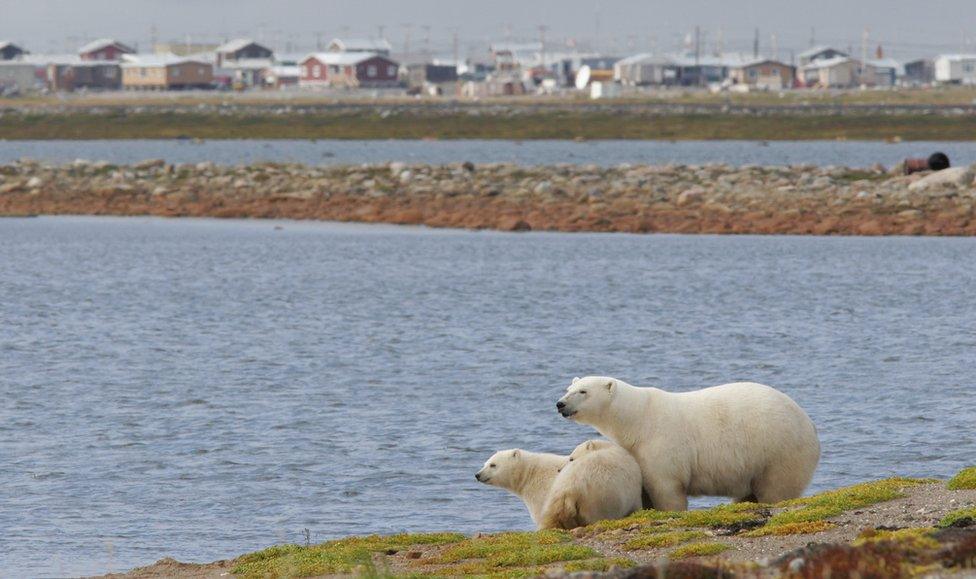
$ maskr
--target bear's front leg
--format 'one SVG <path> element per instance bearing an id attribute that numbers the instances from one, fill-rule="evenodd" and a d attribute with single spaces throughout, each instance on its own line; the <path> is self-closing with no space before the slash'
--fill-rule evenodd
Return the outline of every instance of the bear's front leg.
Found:
<path id="1" fill-rule="evenodd" d="M 650 496 L 654 509 L 661 511 L 686 511 L 688 508 L 688 499 L 683 485 L 675 481 L 671 481 L 653 480 L 648 488 L 646 481 L 645 486 Z"/>

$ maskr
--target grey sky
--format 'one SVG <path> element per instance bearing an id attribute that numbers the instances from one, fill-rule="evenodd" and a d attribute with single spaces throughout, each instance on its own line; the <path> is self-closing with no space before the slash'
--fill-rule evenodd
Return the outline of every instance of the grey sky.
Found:
<path id="1" fill-rule="evenodd" d="M 819 0 L 689 0 L 673 1 L 635 0 L 107 0 L 0 0 L 0 38 L 18 40 L 35 52 L 67 51 L 94 37 L 111 36 L 148 50 L 154 29 L 158 40 L 216 41 L 239 36 L 257 37 L 281 50 L 303 51 L 315 48 L 319 34 L 324 39 L 339 35 L 376 36 L 380 25 L 398 52 L 405 46 L 408 24 L 412 25 L 411 44 L 414 49 L 423 48 L 428 25 L 431 50 L 447 54 L 453 29 L 458 31 L 465 52 L 481 52 L 490 40 L 538 38 L 538 25 L 548 25 L 547 44 L 555 48 L 574 38 L 581 45 L 597 42 L 604 52 L 624 54 L 656 48 L 665 51 L 676 49 L 697 24 L 702 28 L 705 46 L 709 49 L 722 39 L 728 50 L 751 50 L 754 27 L 759 27 L 762 53 L 769 53 L 775 32 L 781 59 L 807 47 L 814 27 L 817 42 L 860 51 L 862 29 L 869 27 L 871 52 L 880 42 L 889 55 L 905 58 L 949 51 L 976 51 L 976 0 Z"/>

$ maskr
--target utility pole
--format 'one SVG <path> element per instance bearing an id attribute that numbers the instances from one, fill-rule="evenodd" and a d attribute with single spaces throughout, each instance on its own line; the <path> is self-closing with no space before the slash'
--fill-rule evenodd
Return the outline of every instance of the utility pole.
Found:
<path id="1" fill-rule="evenodd" d="M 545 25 L 539 25 L 538 28 L 539 32 L 540 44 L 540 55 L 542 68 L 545 69 L 546 67 L 546 38 L 545 34 L 549 27 Z"/>
<path id="2" fill-rule="evenodd" d="M 860 75 L 859 83 L 863 84 L 866 78 L 868 49 L 869 33 L 868 28 L 866 27 L 862 31 Z"/>
<path id="3" fill-rule="evenodd" d="M 777 33 L 773 32 L 770 39 L 771 41 L 771 58 L 774 60 L 778 60 L 778 42 Z"/>
<path id="4" fill-rule="evenodd" d="M 378 39 L 383 40 L 385 39 L 385 25 L 379 24 L 381 25 L 377 25 Z"/>
<path id="5" fill-rule="evenodd" d="M 430 35 L 431 25 L 422 25 L 421 27 L 424 33 L 424 40 L 423 38 L 424 46 L 424 54 L 428 59 L 430 55 Z"/>
<path id="6" fill-rule="evenodd" d="M 405 29 L 404 52 L 405 56 L 410 54 L 411 36 L 413 25 L 412 23 L 405 23 L 401 25 Z"/>
<path id="7" fill-rule="evenodd" d="M 753 57 L 758 60 L 759 55 L 760 43 L 759 36 L 760 32 L 758 27 L 757 27 L 754 34 L 753 51 Z"/>
<path id="8" fill-rule="evenodd" d="M 815 27 L 811 27 L 810 31 L 809 46 L 811 48 L 815 47 L 816 41 L 816 34 Z"/>
<path id="9" fill-rule="evenodd" d="M 698 85 L 701 86 L 703 85 L 704 77 L 700 64 L 700 27 L 696 24 L 695 31 L 695 66 L 697 71 L 698 79 Z"/>
<path id="10" fill-rule="evenodd" d="M 455 82 L 455 97 L 461 97 L 461 82 L 459 73 L 460 63 L 459 34 L 456 28 L 453 31 L 452 38 L 453 60 L 454 60 L 456 81 Z"/>

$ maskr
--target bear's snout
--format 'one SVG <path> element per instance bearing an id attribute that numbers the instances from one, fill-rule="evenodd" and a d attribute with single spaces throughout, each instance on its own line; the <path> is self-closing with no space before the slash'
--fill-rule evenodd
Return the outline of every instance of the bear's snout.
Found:
<path id="1" fill-rule="evenodd" d="M 562 410 L 566 406 L 565 402 L 561 401 L 557 401 L 556 406 L 556 407 L 558 410 Z"/>

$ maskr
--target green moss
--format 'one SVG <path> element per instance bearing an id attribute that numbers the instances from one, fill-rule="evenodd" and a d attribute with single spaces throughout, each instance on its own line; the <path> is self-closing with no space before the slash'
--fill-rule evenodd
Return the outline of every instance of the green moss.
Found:
<path id="1" fill-rule="evenodd" d="M 883 542 L 891 542 L 898 543 L 900 547 L 922 550 L 938 549 L 941 545 L 931 536 L 935 529 L 930 527 L 922 528 L 907 528 L 890 531 L 884 530 L 870 530 L 861 534 L 853 543 L 854 547 L 872 543 Z"/>
<path id="2" fill-rule="evenodd" d="M 691 557 L 715 555 L 730 549 L 730 546 L 722 543 L 712 542 L 704 542 L 700 543 L 694 543 L 680 547 L 671 552 L 670 557 L 678 559 Z"/>
<path id="3" fill-rule="evenodd" d="M 779 536 L 802 534 L 809 534 L 826 531 L 837 526 L 827 521 L 805 521 L 807 522 L 786 523 L 775 525 L 766 525 L 743 534 L 744 537 Z"/>
<path id="4" fill-rule="evenodd" d="M 436 575 L 501 575 L 508 576 L 536 575 L 547 565 L 560 562 L 589 560 L 601 558 L 601 554 L 588 547 L 572 543 L 569 534 L 563 531 L 547 530 L 538 532 L 513 532 L 466 539 L 445 549 L 440 555 L 424 561 L 418 561 L 417 565 L 448 565 L 435 570 Z"/>
<path id="5" fill-rule="evenodd" d="M 659 511 L 651 509 L 639 511 L 623 519 L 602 521 L 588 527 L 590 533 L 601 533 L 609 530 L 622 529 L 636 526 L 643 528 L 657 526 L 673 529 L 689 527 L 708 528 L 723 528 L 757 520 L 759 516 L 757 512 L 766 507 L 753 503 L 732 503 L 705 509 L 678 512 L 664 511 Z"/>
<path id="6" fill-rule="evenodd" d="M 400 550 L 411 546 L 448 544 L 463 541 L 465 536 L 454 533 L 434 533 L 430 534 L 405 534 L 386 536 L 353 537 L 305 547 L 294 545 L 280 545 L 239 557 L 231 573 L 248 577 L 302 577 L 326 574 L 349 573 L 357 569 L 370 569 L 372 565 L 372 555 L 390 550 Z"/>
<path id="7" fill-rule="evenodd" d="M 976 489 L 976 466 L 973 467 L 965 468 L 957 474 L 949 481 L 947 486 L 951 490 L 957 490 Z"/>
<path id="8" fill-rule="evenodd" d="M 786 501 L 776 506 L 783 507 L 802 507 L 794 510 L 786 510 L 773 516 L 767 524 L 776 525 L 817 521 L 827 519 L 846 512 L 882 502 L 893 500 L 904 496 L 903 489 L 933 482 L 933 479 L 890 478 L 877 481 L 863 483 L 807 497 Z"/>
<path id="9" fill-rule="evenodd" d="M 572 573 L 584 571 L 603 572 L 609 571 L 613 568 L 627 569 L 636 566 L 635 562 L 629 559 L 623 558 L 603 558 L 599 559 L 593 559 L 569 562 L 563 566 L 563 570 L 568 573 Z"/>
<path id="10" fill-rule="evenodd" d="M 951 512 L 941 519 L 938 524 L 938 527 L 944 528 L 953 526 L 957 523 L 969 519 L 971 524 L 976 524 L 976 507 L 971 507 Z"/>
<path id="11" fill-rule="evenodd" d="M 644 534 L 630 540 L 622 547 L 627 550 L 632 550 L 652 548 L 670 547 L 693 540 L 700 539 L 706 537 L 706 533 L 699 531 L 673 531 L 669 532 L 661 532 Z"/>

